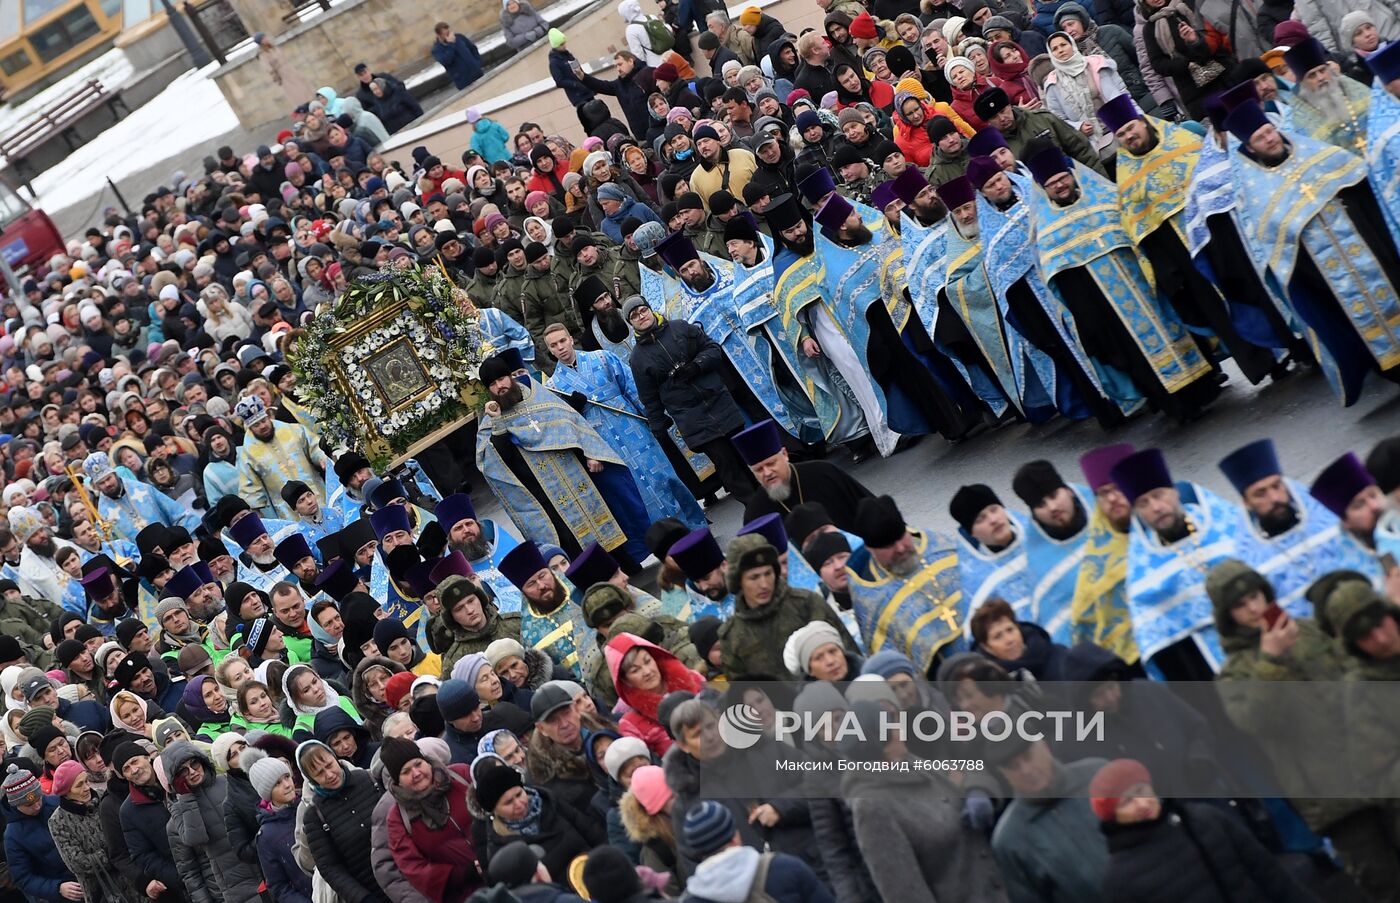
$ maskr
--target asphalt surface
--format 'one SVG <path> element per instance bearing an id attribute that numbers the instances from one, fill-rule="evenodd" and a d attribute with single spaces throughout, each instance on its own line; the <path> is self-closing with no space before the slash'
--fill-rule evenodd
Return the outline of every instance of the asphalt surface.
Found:
<path id="1" fill-rule="evenodd" d="M 1274 383 L 1251 386 L 1231 363 L 1225 365 L 1231 379 L 1204 417 L 1185 426 L 1161 415 L 1147 414 L 1109 432 L 1092 420 L 1075 423 L 1057 419 L 1038 426 L 1019 424 L 998 428 L 953 445 L 938 437 L 926 437 L 914 447 L 886 459 L 872 458 L 854 465 L 843 451 L 835 451 L 828 458 L 855 476 L 874 493 L 893 495 L 910 525 L 948 531 L 956 527 L 948 513 L 948 501 L 961 484 L 988 483 L 1008 507 L 1026 510 L 1009 486 L 1019 465 L 1041 457 L 1053 462 L 1067 481 L 1083 481 L 1077 460 L 1085 452 L 1107 443 L 1132 442 L 1139 448 L 1162 447 L 1175 477 L 1192 479 L 1231 498 L 1237 497 L 1216 463 L 1238 447 L 1266 436 L 1275 440 L 1286 475 L 1307 483 L 1342 452 L 1352 450 L 1363 458 L 1378 440 L 1400 433 L 1400 386 L 1371 376 L 1360 401 L 1346 409 L 1317 370 L 1305 370 Z M 707 510 L 716 536 L 724 543 L 741 527 L 742 505 L 725 500 Z M 480 485 L 473 494 L 484 516 L 501 517 L 499 506 Z"/>

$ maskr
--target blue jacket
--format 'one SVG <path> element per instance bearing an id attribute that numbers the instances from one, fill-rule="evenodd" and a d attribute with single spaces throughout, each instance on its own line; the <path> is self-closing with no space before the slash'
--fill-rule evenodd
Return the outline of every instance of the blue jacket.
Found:
<path id="1" fill-rule="evenodd" d="M 481 77 L 483 70 L 480 54 L 475 44 L 463 35 L 459 33 L 454 35 L 452 43 L 445 43 L 440 40 L 434 40 L 431 50 L 432 57 L 446 69 L 457 89 L 462 89 Z"/>
<path id="2" fill-rule="evenodd" d="M 277 903 L 311 903 L 312 882 L 299 866 L 292 851 L 294 840 L 297 805 L 293 803 L 275 810 L 263 802 L 258 805 L 257 814 L 260 827 L 257 837 L 258 856 L 268 890 Z"/>
<path id="3" fill-rule="evenodd" d="M 1032 21 L 1032 27 L 1048 38 L 1048 36 L 1056 31 L 1055 16 L 1059 9 L 1067 0 L 1035 0 L 1035 11 Z"/>
<path id="4" fill-rule="evenodd" d="M 480 154 L 488 163 L 492 163 L 509 160 L 511 156 L 508 146 L 510 136 L 504 127 L 495 121 L 482 116 L 473 126 L 473 136 L 470 143 L 471 149 Z"/>
<path id="5" fill-rule="evenodd" d="M 556 85 L 564 90 L 570 104 L 578 108 L 596 97 L 594 92 L 585 87 L 570 67 L 576 60 L 572 53 L 561 48 L 552 48 L 548 55 L 549 72 Z"/>
<path id="6" fill-rule="evenodd" d="M 625 197 L 619 210 L 614 215 L 606 216 L 600 224 L 601 230 L 614 242 L 621 246 L 623 239 L 621 223 L 629 217 L 635 217 L 643 223 L 650 222 L 655 222 L 665 227 L 659 216 L 646 205 L 629 197 Z"/>
<path id="7" fill-rule="evenodd" d="M 4 809 L 7 824 L 4 833 L 4 849 L 12 880 L 31 900 L 65 901 L 59 890 L 61 883 L 76 880 L 59 855 L 48 829 L 47 822 L 58 806 L 58 797 L 45 795 L 40 813 L 33 816 L 24 815 L 6 803 Z"/>
<path id="8" fill-rule="evenodd" d="M 59 699 L 58 716 L 72 722 L 84 730 L 106 733 L 111 727 L 110 713 L 108 709 L 92 700 L 82 700 L 75 702 Z"/>

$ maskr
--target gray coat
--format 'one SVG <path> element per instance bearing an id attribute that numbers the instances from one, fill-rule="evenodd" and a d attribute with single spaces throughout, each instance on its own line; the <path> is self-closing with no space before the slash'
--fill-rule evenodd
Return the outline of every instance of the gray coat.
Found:
<path id="1" fill-rule="evenodd" d="M 170 805 L 170 819 L 166 827 L 176 864 L 193 903 L 251 903 L 258 900 L 261 875 L 257 866 L 239 860 L 227 835 L 223 810 L 228 791 L 227 777 L 217 773 L 211 760 L 190 742 L 180 741 L 169 746 L 161 755 L 161 762 L 172 788 L 180 769 L 191 759 L 200 763 L 205 771 L 204 781 L 191 792 L 174 795 Z"/>
<path id="2" fill-rule="evenodd" d="M 1008 900 L 1005 884 L 995 864 L 987 839 L 981 832 L 963 825 L 957 790 L 938 773 L 911 771 L 907 773 L 849 773 L 843 780 L 842 791 L 849 798 L 858 845 L 883 900 L 904 903 L 934 903 L 953 900 L 975 900 L 981 903 L 1003 903 Z"/>
<path id="3" fill-rule="evenodd" d="M 1341 39 L 1338 33 L 1343 15 L 1353 11 L 1364 11 L 1369 12 L 1383 41 L 1392 40 L 1400 35 L 1400 3 L 1395 0 L 1295 0 L 1294 16 L 1305 24 L 1310 35 L 1317 38 L 1330 52 L 1350 51 L 1350 41 Z"/>
<path id="4" fill-rule="evenodd" d="M 520 11 L 513 15 L 507 11 L 503 0 L 500 18 L 504 39 L 508 46 L 515 50 L 522 50 L 545 36 L 549 27 L 543 18 L 538 14 L 527 0 L 518 0 Z"/>
<path id="5" fill-rule="evenodd" d="M 1108 866 L 1108 850 L 1098 819 L 1090 807 L 1086 793 L 1088 785 L 1107 760 L 1095 758 L 1059 765 L 1053 796 L 1042 800 L 1015 799 L 1004 811 L 992 835 L 991 846 L 1004 877 L 1012 903 L 1103 903 L 1101 888 Z"/>

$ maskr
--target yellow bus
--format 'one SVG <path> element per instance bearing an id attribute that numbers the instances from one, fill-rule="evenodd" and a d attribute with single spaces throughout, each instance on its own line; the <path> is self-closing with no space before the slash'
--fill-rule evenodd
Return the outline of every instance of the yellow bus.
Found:
<path id="1" fill-rule="evenodd" d="M 9 101 L 27 88 L 52 76 L 56 78 L 65 73 L 71 63 L 85 59 L 95 51 L 109 45 L 124 26 L 124 6 L 133 4 L 120 0 L 0 0 L 0 96 Z M 137 1 L 136 6 L 145 7 L 149 16 L 149 2 Z"/>

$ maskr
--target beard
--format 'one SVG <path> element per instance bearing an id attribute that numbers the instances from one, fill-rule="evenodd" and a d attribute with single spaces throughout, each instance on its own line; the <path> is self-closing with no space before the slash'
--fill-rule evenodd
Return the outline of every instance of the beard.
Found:
<path id="1" fill-rule="evenodd" d="M 119 479 L 114 490 L 109 492 L 104 490 L 103 494 L 109 498 L 114 499 L 119 499 L 124 495 L 125 491 L 124 483 Z"/>
<path id="2" fill-rule="evenodd" d="M 52 559 L 56 553 L 57 549 L 56 541 L 51 537 L 42 542 L 32 542 L 27 545 L 32 551 L 44 558 Z"/>
<path id="3" fill-rule="evenodd" d="M 475 561 L 486 557 L 489 551 L 489 546 L 483 535 L 461 543 L 449 543 L 449 548 L 456 551 L 460 551 L 468 561 Z"/>
<path id="4" fill-rule="evenodd" d="M 1068 196 L 1062 199 L 1053 201 L 1059 207 L 1066 207 L 1074 205 L 1081 198 L 1081 190 L 1076 186 L 1070 192 Z"/>
<path id="5" fill-rule="evenodd" d="M 873 236 L 869 229 L 862 224 L 844 229 L 841 243 L 848 247 L 855 247 L 868 244 L 871 240 Z"/>
<path id="6" fill-rule="evenodd" d="M 800 257 L 806 257 L 811 255 L 815 252 L 814 235 L 810 228 L 801 239 L 794 240 L 785 238 L 781 239 L 792 252 Z"/>
<path id="7" fill-rule="evenodd" d="M 933 226 L 947 216 L 947 208 L 939 201 L 929 206 L 921 205 L 917 203 L 911 205 L 916 217 L 922 226 Z"/>
<path id="8" fill-rule="evenodd" d="M 1184 512 L 1178 512 L 1172 522 L 1155 529 L 1161 539 L 1169 545 L 1184 539 L 1191 533 Z"/>
<path id="9" fill-rule="evenodd" d="M 1259 525 L 1266 535 L 1275 536 L 1287 531 L 1299 522 L 1298 513 L 1292 505 L 1284 503 L 1276 506 L 1264 515 L 1258 516 Z"/>
<path id="10" fill-rule="evenodd" d="M 595 311 L 595 316 L 601 330 L 605 337 L 614 342 L 621 342 L 628 336 L 628 327 L 619 310 L 615 308 L 609 308 L 602 311 Z"/>
<path id="11" fill-rule="evenodd" d="M 907 554 L 893 560 L 887 565 L 887 569 L 896 576 L 905 577 L 911 576 L 919 569 L 920 561 L 918 553 L 911 549 Z"/>
<path id="12" fill-rule="evenodd" d="M 954 223 L 955 226 L 960 236 L 968 240 L 977 240 L 980 236 L 980 228 L 978 223 L 975 222 L 969 225 L 964 225 L 960 223 Z"/>
<path id="13" fill-rule="evenodd" d="M 686 285 L 695 291 L 700 292 L 706 291 L 715 284 L 716 278 L 712 271 L 707 266 L 702 273 L 694 278 L 684 278 Z"/>
<path id="14" fill-rule="evenodd" d="M 1317 87 L 1310 87 L 1304 83 L 1297 84 L 1296 90 L 1303 99 L 1316 108 L 1326 123 L 1333 125 L 1349 124 L 1352 118 L 1346 95 L 1341 82 L 1334 80 L 1325 85 Z"/>
<path id="15" fill-rule="evenodd" d="M 265 569 L 269 568 L 277 563 L 275 552 L 271 552 L 261 555 L 249 551 L 248 554 L 253 563 Z"/>
<path id="16" fill-rule="evenodd" d="M 790 483 L 782 483 L 772 486 L 768 486 L 764 488 L 766 495 L 773 501 L 781 503 L 787 501 L 791 494 L 791 487 Z"/>
<path id="17" fill-rule="evenodd" d="M 187 603 L 187 610 L 192 621 L 199 624 L 208 624 L 224 609 L 225 605 L 223 598 L 214 597 L 208 600 L 197 603 Z M 193 632 L 193 625 L 190 631 Z"/>
<path id="18" fill-rule="evenodd" d="M 511 409 L 523 401 L 523 388 L 517 383 L 513 383 L 506 391 L 494 397 L 503 412 Z"/>

